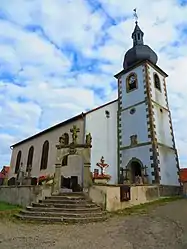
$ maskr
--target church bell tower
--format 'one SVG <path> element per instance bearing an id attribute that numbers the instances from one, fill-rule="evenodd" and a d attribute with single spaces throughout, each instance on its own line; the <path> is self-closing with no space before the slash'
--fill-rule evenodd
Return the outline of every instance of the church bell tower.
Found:
<path id="1" fill-rule="evenodd" d="M 171 114 L 169 109 L 166 85 L 166 78 L 168 75 L 160 68 L 156 65 L 158 58 L 156 53 L 148 46 L 144 44 L 144 34 L 136 21 L 134 30 L 132 34 L 133 47 L 125 53 L 123 66 L 123 70 L 114 76 L 118 79 L 118 162 L 119 172 L 123 172 L 126 181 L 130 183 L 135 183 L 137 176 L 139 176 L 150 184 L 179 185 L 178 175 L 179 167 L 178 157 L 174 137 L 171 118 Z"/>

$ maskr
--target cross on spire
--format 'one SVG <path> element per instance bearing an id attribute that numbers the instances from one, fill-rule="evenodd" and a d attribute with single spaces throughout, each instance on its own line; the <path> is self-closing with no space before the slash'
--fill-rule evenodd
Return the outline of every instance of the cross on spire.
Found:
<path id="1" fill-rule="evenodd" d="M 132 34 L 133 44 L 133 46 L 139 45 L 143 45 L 144 43 L 143 38 L 144 34 L 138 25 L 138 19 L 137 10 L 136 8 L 132 11 L 134 11 L 134 17 L 136 21 L 135 22 L 135 26 L 134 30 Z"/>
<path id="2" fill-rule="evenodd" d="M 136 8 L 132 11 L 134 11 L 134 16 L 136 25 L 138 23 L 138 19 L 137 10 Z"/>

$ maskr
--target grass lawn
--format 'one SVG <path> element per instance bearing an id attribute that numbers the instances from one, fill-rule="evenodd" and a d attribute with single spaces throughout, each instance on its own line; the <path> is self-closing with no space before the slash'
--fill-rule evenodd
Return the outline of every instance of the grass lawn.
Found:
<path id="1" fill-rule="evenodd" d="M 0 202 L 0 211 L 14 210 L 19 208 L 17 207 L 19 206 L 15 206 L 7 203 Z"/>
<path id="2" fill-rule="evenodd" d="M 20 208 L 21 207 L 13 205 L 6 203 L 0 202 L 0 219 L 4 218 L 8 218 L 8 219 L 12 217 L 12 216 L 18 212 L 19 212 Z"/>

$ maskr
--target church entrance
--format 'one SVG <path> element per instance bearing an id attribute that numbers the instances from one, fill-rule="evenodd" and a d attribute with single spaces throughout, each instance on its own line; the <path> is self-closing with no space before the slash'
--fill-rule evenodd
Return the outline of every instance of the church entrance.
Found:
<path id="1" fill-rule="evenodd" d="M 62 188 L 70 189 L 74 192 L 79 192 L 80 190 L 80 185 L 78 183 L 78 176 L 74 176 L 68 177 L 61 176 L 61 188 L 64 189 Z"/>
<path id="2" fill-rule="evenodd" d="M 131 183 L 136 183 L 137 181 L 137 177 L 142 177 L 142 175 L 141 164 L 137 161 L 132 161 L 131 164 L 130 168 L 131 174 Z"/>

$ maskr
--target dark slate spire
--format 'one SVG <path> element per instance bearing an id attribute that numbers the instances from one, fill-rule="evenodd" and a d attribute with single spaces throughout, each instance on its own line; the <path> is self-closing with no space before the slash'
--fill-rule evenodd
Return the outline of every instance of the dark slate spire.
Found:
<path id="1" fill-rule="evenodd" d="M 138 17 L 136 11 L 136 9 L 134 9 L 134 15 L 136 19 L 135 26 L 134 30 L 132 34 L 133 43 L 133 47 L 127 51 L 124 57 L 123 68 L 126 69 L 127 69 L 137 63 L 137 62 L 147 60 L 154 64 L 156 64 L 158 59 L 157 55 L 149 46 L 145 45 L 144 44 L 144 39 L 143 41 L 144 34 L 142 30 L 140 28 L 138 24 Z"/>
<path id="2" fill-rule="evenodd" d="M 132 34 L 133 44 L 133 46 L 139 45 L 143 45 L 144 43 L 143 38 L 144 34 L 138 25 L 138 24 L 137 20 L 135 23 L 136 23 L 134 30 Z"/>

